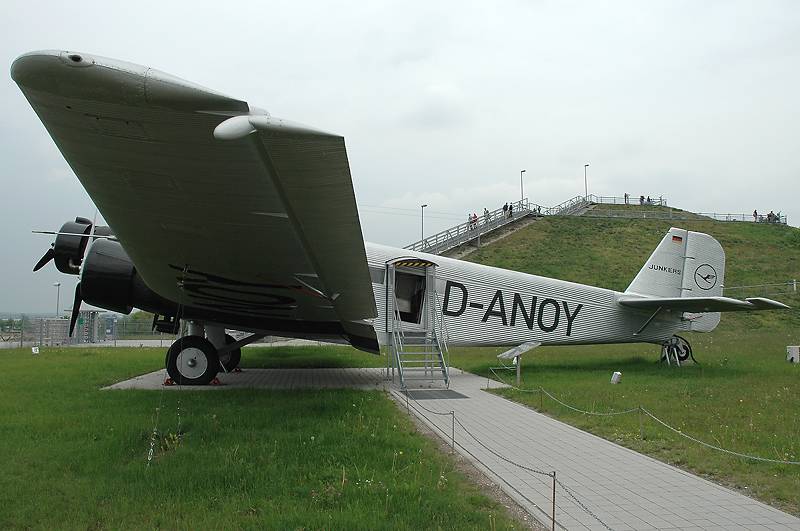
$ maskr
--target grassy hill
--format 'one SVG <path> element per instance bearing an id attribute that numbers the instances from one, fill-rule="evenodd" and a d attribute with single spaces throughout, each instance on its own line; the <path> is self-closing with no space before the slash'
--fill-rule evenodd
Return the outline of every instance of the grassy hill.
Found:
<path id="1" fill-rule="evenodd" d="M 726 287 L 785 282 L 791 279 L 800 279 L 800 229 L 782 225 L 694 220 L 615 219 L 582 217 L 553 217 L 543 219 L 495 243 L 482 248 L 464 258 L 474 262 L 623 291 L 643 265 L 668 229 L 672 226 L 708 233 L 718 239 L 725 250 L 727 259 L 725 282 Z M 745 324 L 757 326 L 800 324 L 800 311 L 794 309 L 787 312 L 768 312 L 728 314 L 723 318 L 721 330 Z M 784 300 L 791 306 L 798 306 L 800 297 L 793 295 L 772 295 L 778 300 Z M 760 296 L 757 290 L 731 292 L 732 296 Z"/>

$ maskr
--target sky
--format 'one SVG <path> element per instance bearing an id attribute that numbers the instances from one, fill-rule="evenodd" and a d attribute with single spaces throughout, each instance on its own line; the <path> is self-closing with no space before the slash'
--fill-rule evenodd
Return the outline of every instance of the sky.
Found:
<path id="1" fill-rule="evenodd" d="M 425 203 L 425 233 L 429 235 L 466 220 L 467 215 L 520 198 L 520 170 L 524 168 L 524 194 L 539 205 L 551 206 L 584 192 L 584 164 L 588 164 L 588 190 L 597 195 L 663 196 L 673 206 L 699 212 L 737 213 L 782 211 L 794 226 L 800 225 L 800 66 L 800 6 L 794 1 L 660 1 L 334 2 L 39 2 L 4 0 L 0 60 L 8 69 L 16 56 L 37 49 L 63 49 L 110 57 L 151 66 L 246 101 L 275 115 L 345 136 L 365 240 L 402 247 L 420 238 L 420 205 Z M 30 269 L 50 245 L 51 237 L 31 234 L 34 229 L 56 230 L 74 216 L 93 217 L 94 206 L 6 70 L 0 78 L 0 227 L 0 312 L 55 312 L 57 281 L 62 282 L 60 308 L 69 307 L 77 278 L 59 274 L 52 264 L 35 274 Z"/>

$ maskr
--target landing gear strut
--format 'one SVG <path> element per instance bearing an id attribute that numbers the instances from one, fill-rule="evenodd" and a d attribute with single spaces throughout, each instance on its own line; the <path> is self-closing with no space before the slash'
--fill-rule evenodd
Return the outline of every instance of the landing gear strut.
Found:
<path id="1" fill-rule="evenodd" d="M 675 335 L 662 344 L 661 361 L 666 361 L 668 365 L 674 363 L 679 366 L 691 359 L 692 362 L 697 363 L 694 357 L 691 345 L 685 338 Z"/>

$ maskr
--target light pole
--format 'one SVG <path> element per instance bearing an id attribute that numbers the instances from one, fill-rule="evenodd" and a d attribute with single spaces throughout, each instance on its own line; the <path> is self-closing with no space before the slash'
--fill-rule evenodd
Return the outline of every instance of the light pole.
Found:
<path id="1" fill-rule="evenodd" d="M 57 287 L 57 294 L 56 317 L 59 317 L 60 313 L 60 288 L 61 284 L 60 282 L 56 282 L 52 285 L 56 287 Z"/>
<path id="2" fill-rule="evenodd" d="M 421 207 L 421 241 L 424 240 L 424 208 L 428 206 L 427 204 L 422 204 Z"/>
<path id="3" fill-rule="evenodd" d="M 584 170 L 585 190 L 585 199 L 588 200 L 588 192 L 587 173 L 587 169 L 589 165 L 588 163 L 584 165 Z"/>
<path id="4" fill-rule="evenodd" d="M 526 169 L 522 169 L 520 172 L 520 180 L 521 198 L 521 202 L 524 198 L 523 185 L 523 175 L 526 171 Z"/>

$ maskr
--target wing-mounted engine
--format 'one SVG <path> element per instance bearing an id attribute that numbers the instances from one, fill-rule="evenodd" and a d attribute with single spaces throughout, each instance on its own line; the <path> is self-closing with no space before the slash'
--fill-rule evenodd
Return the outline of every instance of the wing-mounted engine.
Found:
<path id="1" fill-rule="evenodd" d="M 162 315 L 168 315 L 176 313 L 176 304 L 158 295 L 149 288 L 138 274 L 133 263 L 119 242 L 105 239 L 99 239 L 92 243 L 85 258 L 81 273 L 81 279 L 79 283 L 80 297 L 89 304 L 128 315 L 134 307 Z"/>
<path id="2" fill-rule="evenodd" d="M 111 229 L 106 226 L 97 226 L 92 233 L 92 222 L 86 218 L 76 217 L 74 222 L 70 221 L 66 222 L 56 234 L 56 238 L 51 247 L 42 257 L 33 268 L 34 272 L 39 270 L 52 260 L 54 261 L 57 269 L 62 273 L 76 275 L 80 274 L 80 267 L 88 244 L 90 239 L 100 237 L 108 237 L 112 235 Z"/>
<path id="3" fill-rule="evenodd" d="M 158 295 L 149 288 L 138 274 L 134 264 L 119 242 L 113 239 L 113 233 L 108 226 L 96 226 L 92 231 L 92 222 L 86 218 L 76 217 L 74 222 L 66 222 L 56 234 L 56 238 L 51 247 L 33 268 L 37 271 L 53 260 L 58 270 L 66 274 L 81 275 L 76 288 L 70 326 L 71 337 L 83 301 L 95 306 L 128 315 L 134 307 L 169 317 L 177 313 L 176 304 Z"/>

